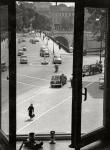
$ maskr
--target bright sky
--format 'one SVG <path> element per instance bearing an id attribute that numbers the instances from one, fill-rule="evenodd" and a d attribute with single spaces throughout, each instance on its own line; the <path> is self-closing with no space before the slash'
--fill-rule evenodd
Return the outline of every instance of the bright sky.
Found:
<path id="1" fill-rule="evenodd" d="M 60 2 L 58 3 L 57 1 L 57 5 L 62 4 L 64 4 L 68 6 L 69 7 L 70 6 L 74 6 L 75 3 L 73 3 L 69 2 L 71 3 L 66 2 L 68 3 L 64 2 Z M 56 2 L 52 2 L 51 1 L 52 5 L 56 5 Z"/>

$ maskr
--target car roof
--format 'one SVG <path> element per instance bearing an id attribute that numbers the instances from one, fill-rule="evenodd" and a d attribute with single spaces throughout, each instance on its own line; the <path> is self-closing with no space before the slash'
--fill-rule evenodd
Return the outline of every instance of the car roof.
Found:
<path id="1" fill-rule="evenodd" d="M 57 76 L 61 76 L 62 74 L 55 74 L 57 75 L 53 75 L 52 77 Z M 64 75 L 65 74 L 63 74 L 63 75 Z"/>
<path id="2" fill-rule="evenodd" d="M 21 55 L 21 57 L 28 57 L 25 55 Z"/>
<path id="3" fill-rule="evenodd" d="M 42 50 L 44 50 L 45 51 L 49 49 L 46 48 Z"/>

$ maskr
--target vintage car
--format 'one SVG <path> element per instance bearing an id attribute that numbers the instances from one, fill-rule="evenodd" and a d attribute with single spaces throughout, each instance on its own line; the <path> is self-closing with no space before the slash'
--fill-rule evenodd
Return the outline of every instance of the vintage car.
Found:
<path id="1" fill-rule="evenodd" d="M 21 47 L 19 50 L 18 48 L 18 56 L 20 56 L 24 54 L 23 50 L 22 49 Z"/>
<path id="2" fill-rule="evenodd" d="M 22 40 L 18 39 L 18 43 L 21 43 L 21 41 Z"/>
<path id="3" fill-rule="evenodd" d="M 20 63 L 23 64 L 27 64 L 28 63 L 27 56 L 23 55 L 20 57 Z"/>
<path id="4" fill-rule="evenodd" d="M 22 45 L 22 50 L 25 51 L 27 50 L 26 45 Z"/>
<path id="5" fill-rule="evenodd" d="M 37 37 L 36 36 L 34 40 L 37 42 L 39 42 L 39 38 Z"/>
<path id="6" fill-rule="evenodd" d="M 92 64 L 90 65 L 84 65 L 83 68 L 82 72 L 82 76 L 89 75 L 93 75 L 97 73 L 102 73 L 103 69 L 102 71 L 102 65 L 100 64 Z"/>
<path id="7" fill-rule="evenodd" d="M 31 42 L 32 44 L 36 44 L 36 42 L 34 38 Z"/>
<path id="8" fill-rule="evenodd" d="M 29 42 L 32 42 L 33 38 L 30 38 Z"/>
<path id="9" fill-rule="evenodd" d="M 86 56 L 87 55 L 87 51 L 85 47 L 83 47 L 83 56 Z M 69 50 L 70 53 L 73 53 L 73 47 L 70 47 Z"/>
<path id="10" fill-rule="evenodd" d="M 5 62 L 1 62 L 1 72 L 3 72 L 7 70 L 7 67 Z"/>
<path id="11" fill-rule="evenodd" d="M 25 42 L 26 41 L 25 37 L 22 37 L 22 42 Z"/>
<path id="12" fill-rule="evenodd" d="M 49 50 L 46 48 L 42 49 L 40 51 L 40 56 L 42 57 L 46 56 L 44 57 L 49 57 L 50 55 Z"/>
<path id="13" fill-rule="evenodd" d="M 99 79 L 99 87 L 100 89 L 104 89 L 104 74 L 100 76 Z"/>
<path id="14" fill-rule="evenodd" d="M 85 47 L 83 47 L 83 56 L 86 56 L 87 55 L 87 51 Z"/>
<path id="15" fill-rule="evenodd" d="M 46 60 L 44 60 L 40 63 L 43 65 L 46 65 L 50 63 Z"/>
<path id="16" fill-rule="evenodd" d="M 43 45 L 43 46 L 40 47 L 40 51 L 46 48 L 47 47 Z"/>
<path id="17" fill-rule="evenodd" d="M 53 60 L 53 64 L 62 64 L 62 62 L 61 55 L 54 55 Z"/>
<path id="18" fill-rule="evenodd" d="M 58 86 L 62 87 L 63 85 L 67 83 L 67 77 L 63 74 L 56 74 L 58 75 L 53 75 L 51 79 L 50 85 L 52 86 L 50 87 Z"/>
<path id="19" fill-rule="evenodd" d="M 24 32 L 23 37 L 26 37 L 26 33 L 25 34 Z"/>

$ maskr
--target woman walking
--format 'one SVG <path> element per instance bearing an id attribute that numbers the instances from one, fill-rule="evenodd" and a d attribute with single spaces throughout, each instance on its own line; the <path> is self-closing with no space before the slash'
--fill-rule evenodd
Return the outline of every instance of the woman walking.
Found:
<path id="1" fill-rule="evenodd" d="M 33 104 L 31 104 L 28 108 L 28 110 L 30 118 L 31 120 L 33 118 L 34 110 Z"/>

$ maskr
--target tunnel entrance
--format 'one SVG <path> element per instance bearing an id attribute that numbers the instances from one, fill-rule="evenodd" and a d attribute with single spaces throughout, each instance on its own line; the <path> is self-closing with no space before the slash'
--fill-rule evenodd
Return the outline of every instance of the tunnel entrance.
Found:
<path id="1" fill-rule="evenodd" d="M 69 48 L 69 43 L 67 39 L 61 36 L 57 36 L 59 37 L 56 37 L 54 38 L 66 47 Z"/>

